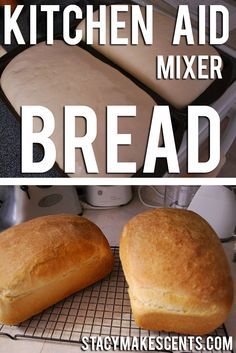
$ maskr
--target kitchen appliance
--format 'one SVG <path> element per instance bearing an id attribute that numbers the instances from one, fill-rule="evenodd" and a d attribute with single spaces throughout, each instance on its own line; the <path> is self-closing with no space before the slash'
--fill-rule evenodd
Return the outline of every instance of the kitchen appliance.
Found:
<path id="1" fill-rule="evenodd" d="M 13 225 L 18 224 L 36 217 L 53 214 L 67 213 L 72 214 L 82 214 L 82 208 L 78 197 L 76 188 L 73 186 L 0 186 L 0 230 L 3 230 Z"/>
<path id="2" fill-rule="evenodd" d="M 236 201 L 234 192 L 230 189 L 224 186 L 201 186 L 196 193 L 191 202 L 188 209 L 193 211 L 197 213 L 203 217 L 212 227 L 218 235 L 220 239 L 225 240 L 235 234 L 236 220 Z"/>
<path id="3" fill-rule="evenodd" d="M 132 190 L 131 186 L 90 186 L 86 187 L 86 201 L 91 205 L 95 207 L 115 207 L 127 204 L 132 198 Z"/>
<path id="4" fill-rule="evenodd" d="M 197 186 L 166 186 L 165 188 L 165 192 L 164 203 L 165 207 L 182 208 L 188 208 L 188 207 L 194 196 L 199 187 Z"/>
<path id="5" fill-rule="evenodd" d="M 200 186 L 179 186 L 172 185 L 168 186 L 140 186 L 138 189 L 138 195 L 140 200 L 145 206 L 153 208 L 156 207 L 162 207 L 183 208 L 187 208 L 199 187 Z"/>

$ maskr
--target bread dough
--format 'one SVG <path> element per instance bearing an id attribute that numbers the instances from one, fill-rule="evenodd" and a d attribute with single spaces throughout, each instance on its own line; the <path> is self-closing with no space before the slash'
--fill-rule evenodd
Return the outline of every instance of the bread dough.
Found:
<path id="1" fill-rule="evenodd" d="M 153 29 L 153 45 L 145 45 L 140 35 L 140 45 L 98 45 L 98 30 L 94 30 L 94 42 L 93 47 L 105 56 L 131 74 L 162 97 L 172 105 L 179 109 L 184 107 L 191 103 L 205 91 L 214 80 L 193 80 L 189 78 L 186 80 L 181 79 L 165 80 L 156 80 L 156 56 L 163 55 L 165 59 L 169 55 L 186 55 L 189 57 L 195 55 L 218 55 L 218 53 L 212 46 L 206 45 L 187 45 L 183 38 L 180 45 L 172 45 L 173 36 L 175 25 L 174 19 L 154 10 Z M 120 38 L 131 38 L 131 18 L 130 14 L 131 8 L 128 12 L 119 12 L 119 20 L 126 22 L 126 28 L 120 30 Z M 110 43 L 110 14 L 109 7 L 107 7 L 106 32 L 107 43 Z M 83 31 L 83 41 L 86 37 L 85 26 L 85 19 L 77 27 Z M 193 66 L 194 73 L 197 74 L 197 65 L 196 62 Z M 94 13 L 94 19 L 98 21 L 98 11 Z M 183 61 L 181 67 L 181 72 L 185 71 Z M 144 7 L 141 12 L 145 13 Z M 196 38 L 195 43 L 198 43 Z"/>
<path id="2" fill-rule="evenodd" d="M 20 114 L 20 106 L 25 105 L 41 105 L 51 110 L 55 118 L 55 129 L 52 139 L 56 145 L 58 166 L 63 169 L 64 164 L 63 155 L 64 150 L 63 145 L 64 138 L 63 115 L 63 106 L 68 105 L 85 105 L 90 107 L 96 112 L 98 124 L 97 137 L 93 145 L 94 151 L 100 174 L 87 174 L 81 152 L 77 148 L 76 155 L 76 172 L 70 177 L 100 176 L 130 176 L 126 174 L 106 174 L 106 105 L 137 105 L 137 116 L 133 118 L 119 118 L 119 134 L 132 134 L 132 144 L 128 146 L 118 146 L 119 162 L 137 162 L 137 170 L 143 165 L 153 107 L 156 103 L 151 97 L 117 70 L 99 60 L 80 47 L 68 46 L 62 41 L 55 41 L 54 46 L 47 46 L 44 42 L 26 50 L 14 58 L 5 69 L 1 78 L 1 85 L 4 92 L 16 111 Z M 83 136 L 85 129 L 82 119 L 77 119 L 76 136 Z M 35 128 L 40 131 L 42 122 L 38 118 Z"/>
<path id="3" fill-rule="evenodd" d="M 4 56 L 6 54 L 6 50 L 0 45 L 0 57 Z"/>

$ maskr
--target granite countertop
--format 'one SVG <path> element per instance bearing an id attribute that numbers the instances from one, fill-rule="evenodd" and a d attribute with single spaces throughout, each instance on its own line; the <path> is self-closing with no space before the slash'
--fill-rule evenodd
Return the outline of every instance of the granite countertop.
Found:
<path id="1" fill-rule="evenodd" d="M 5 178 L 12 177 L 60 177 L 62 176 L 58 169 L 55 167 L 48 172 L 43 174 L 21 174 L 21 133 L 20 124 L 2 101 L 0 99 L 0 157 L 0 176 Z M 37 146 L 35 146 L 34 151 L 34 157 L 35 161 L 40 161 L 43 155 L 42 150 Z"/>

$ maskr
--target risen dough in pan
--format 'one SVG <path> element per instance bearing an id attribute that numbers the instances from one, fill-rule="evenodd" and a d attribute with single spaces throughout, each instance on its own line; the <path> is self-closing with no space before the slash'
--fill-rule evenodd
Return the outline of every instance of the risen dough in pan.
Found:
<path id="1" fill-rule="evenodd" d="M 118 71 L 94 57 L 81 48 L 67 46 L 63 41 L 56 41 L 53 46 L 48 46 L 42 43 L 28 49 L 17 56 L 9 63 L 2 75 L 1 81 L 2 89 L 15 109 L 19 114 L 21 105 L 43 105 L 53 112 L 55 119 L 55 131 L 52 137 L 57 149 L 57 163 L 63 169 L 63 137 L 64 133 L 63 120 L 63 105 L 85 105 L 90 107 L 96 112 L 98 125 L 97 137 L 93 146 L 100 174 L 90 174 L 89 176 L 117 176 L 113 174 L 106 174 L 106 105 L 137 105 L 137 116 L 133 118 L 119 118 L 119 133 L 132 135 L 132 146 L 122 146 L 118 147 L 119 162 L 137 162 L 137 170 L 143 165 L 145 152 L 153 106 L 155 103 L 151 97 Z M 88 177 L 81 152 L 76 150 L 76 173 L 70 176 L 77 177 Z M 82 119 L 77 119 L 76 126 L 76 135 L 82 137 L 85 133 L 85 125 Z M 40 130 L 42 122 L 38 119 L 35 129 Z"/>
<path id="2" fill-rule="evenodd" d="M 218 55 L 218 52 L 212 46 L 206 45 L 187 45 L 184 38 L 179 45 L 172 45 L 175 24 L 175 20 L 154 10 L 153 27 L 153 45 L 145 45 L 141 37 L 138 45 L 98 45 L 98 30 L 94 30 L 94 42 L 93 47 L 105 56 L 138 79 L 143 83 L 161 96 L 172 105 L 179 109 L 184 107 L 191 103 L 208 88 L 214 80 L 204 79 L 206 80 L 193 80 L 189 78 L 185 80 L 181 79 L 165 80 L 156 80 L 156 56 L 163 55 L 165 59 L 170 55 L 186 55 L 189 57 L 195 55 Z M 119 38 L 131 38 L 130 28 L 131 30 L 131 7 L 128 12 L 120 12 L 118 17 L 120 22 L 124 21 L 126 25 L 126 29 L 119 29 Z M 110 43 L 110 12 L 107 6 L 106 32 L 107 43 Z M 83 41 L 86 37 L 85 26 L 85 20 L 83 20 L 78 27 L 83 30 Z M 193 70 L 197 77 L 197 63 L 194 63 Z M 185 72 L 185 65 L 182 61 L 181 72 Z M 94 19 L 98 20 L 98 11 L 94 13 Z M 141 12 L 145 13 L 144 7 Z M 197 43 L 197 37 L 194 42 Z"/>

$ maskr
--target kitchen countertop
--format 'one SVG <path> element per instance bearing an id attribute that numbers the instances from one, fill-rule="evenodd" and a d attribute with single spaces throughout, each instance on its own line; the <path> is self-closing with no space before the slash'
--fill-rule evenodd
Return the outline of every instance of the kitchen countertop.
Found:
<path id="1" fill-rule="evenodd" d="M 56 167 L 52 168 L 51 170 L 46 173 L 28 174 L 21 174 L 21 132 L 20 124 L 9 110 L 5 104 L 0 100 L 0 135 L 1 139 L 0 148 L 1 161 L 0 166 L 0 176 L 5 178 L 12 177 L 49 177 L 60 177 L 62 176 Z M 34 161 L 39 161 L 43 158 L 43 153 L 39 147 L 35 145 L 34 150 Z"/>
<path id="2" fill-rule="evenodd" d="M 119 238 L 124 224 L 131 218 L 138 213 L 148 209 L 141 204 L 136 196 L 128 205 L 110 210 L 85 210 L 84 216 L 96 223 L 103 231 L 107 237 L 111 245 L 114 246 L 119 244 Z M 79 345 L 71 344 L 49 342 L 29 340 L 20 340 L 14 341 L 6 337 L 0 337 L 0 353 L 5 353 L 9 352 L 14 353 L 26 353 L 30 352 L 39 353 L 71 353 L 81 351 Z M 225 324 L 229 335 L 234 337 L 234 351 L 236 348 L 236 327 L 235 323 L 236 317 L 236 296 L 235 294 L 234 307 L 228 319 Z M 223 244 L 227 257 L 228 257 L 234 281 L 234 286 L 236 283 L 236 262 L 232 262 L 234 242 L 229 242 Z"/>

